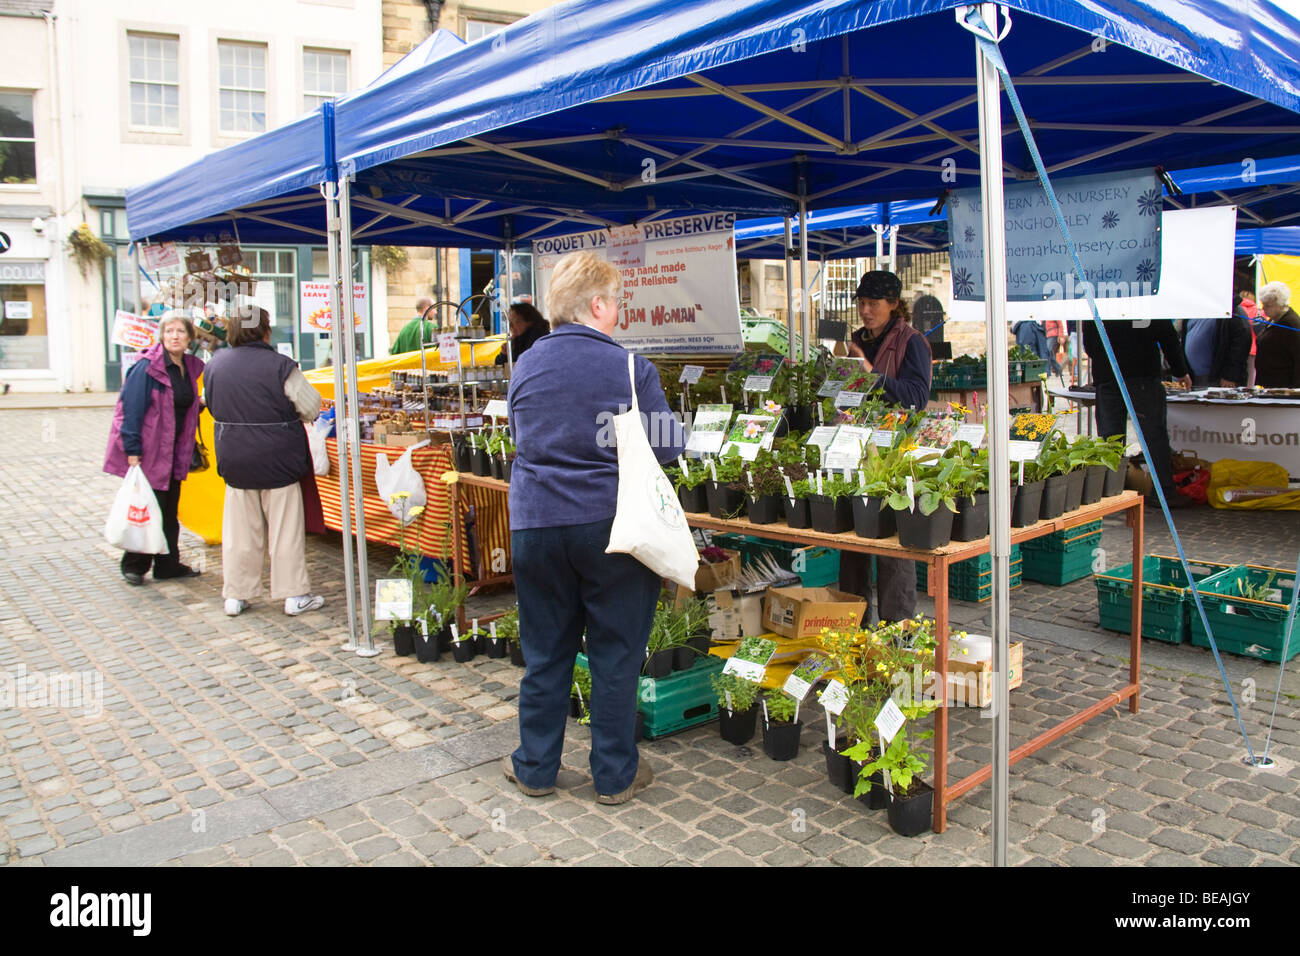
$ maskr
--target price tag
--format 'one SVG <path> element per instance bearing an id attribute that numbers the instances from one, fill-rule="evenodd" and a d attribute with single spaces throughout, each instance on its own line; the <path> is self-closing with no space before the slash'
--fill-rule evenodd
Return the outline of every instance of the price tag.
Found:
<path id="1" fill-rule="evenodd" d="M 968 443 L 973 449 L 977 449 L 981 446 L 985 436 L 985 429 L 983 424 L 962 424 L 957 430 L 954 440 Z"/>
<path id="2" fill-rule="evenodd" d="M 886 742 L 891 742 L 905 722 L 906 718 L 891 697 L 886 702 L 873 723 L 878 729 Z"/>
<path id="3" fill-rule="evenodd" d="M 830 469 L 857 469 L 861 463 L 864 448 L 871 440 L 871 428 L 860 426 L 842 425 L 837 429 L 833 440 L 823 455 L 823 463 Z"/>
<path id="4" fill-rule="evenodd" d="M 821 425 L 816 427 L 810 432 L 809 437 L 805 443 L 807 445 L 815 445 L 820 449 L 824 457 L 826 450 L 831 444 L 837 430 L 835 426 L 829 426 Z"/>
<path id="5" fill-rule="evenodd" d="M 814 654 L 802 662 L 788 678 L 783 686 L 783 690 L 797 701 L 801 701 L 805 699 L 813 684 L 832 667 L 831 661 L 820 654 Z"/>
<path id="6" fill-rule="evenodd" d="M 873 430 L 871 440 L 877 447 L 891 448 L 894 441 L 895 432 L 891 431 L 887 431 Z"/>
<path id="7" fill-rule="evenodd" d="M 744 391 L 748 393 L 767 393 L 771 388 L 774 376 L 768 375 L 750 375 L 745 378 L 743 386 Z"/>
<path id="8" fill-rule="evenodd" d="M 395 620 L 406 621 L 412 619 L 413 590 L 411 581 L 405 577 L 396 579 L 377 579 L 376 584 L 374 616 L 376 620 Z"/>
<path id="9" fill-rule="evenodd" d="M 692 384 L 696 384 L 701 377 L 704 371 L 704 367 L 696 365 L 685 365 L 679 377 L 679 383 Z"/>
<path id="10" fill-rule="evenodd" d="M 831 680 L 820 694 L 820 702 L 827 712 L 836 715 L 841 714 L 848 701 L 848 695 L 845 687 L 839 680 Z"/>
<path id="11" fill-rule="evenodd" d="M 723 670 L 723 674 L 733 674 L 742 679 L 754 683 L 761 683 L 766 670 L 765 666 L 749 661 L 743 661 L 734 657 L 727 660 Z"/>
<path id="12" fill-rule="evenodd" d="M 484 417 L 494 419 L 503 419 L 508 417 L 508 408 L 506 399 L 496 399 L 488 402 L 483 411 Z"/>
<path id="13" fill-rule="evenodd" d="M 860 407 L 865 397 L 864 393 L 858 392 L 840 391 L 835 396 L 834 403 L 836 407 Z"/>
<path id="14" fill-rule="evenodd" d="M 906 492 L 909 502 L 909 511 L 915 512 L 915 499 L 913 477 L 909 474 L 905 480 Z"/>
<path id="15" fill-rule="evenodd" d="M 1040 453 L 1042 443 L 1038 441 L 1011 440 L 1008 444 L 1009 460 L 1023 462 L 1037 459 Z"/>
<path id="16" fill-rule="evenodd" d="M 455 364 L 459 361 L 460 353 L 459 343 L 456 334 L 452 333 L 439 333 L 438 338 L 439 360 L 440 364 Z"/>

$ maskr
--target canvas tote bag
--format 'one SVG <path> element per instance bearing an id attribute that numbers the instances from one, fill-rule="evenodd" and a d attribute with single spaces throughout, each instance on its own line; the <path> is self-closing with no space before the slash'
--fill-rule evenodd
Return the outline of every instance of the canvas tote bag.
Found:
<path id="1" fill-rule="evenodd" d="M 634 356 L 629 352 L 628 366 L 632 395 L 631 409 L 613 418 L 619 469 L 617 508 L 606 553 L 627 553 L 656 573 L 693 591 L 699 560 L 695 544 L 677 495 L 654 454 L 641 422 L 635 384 Z"/>

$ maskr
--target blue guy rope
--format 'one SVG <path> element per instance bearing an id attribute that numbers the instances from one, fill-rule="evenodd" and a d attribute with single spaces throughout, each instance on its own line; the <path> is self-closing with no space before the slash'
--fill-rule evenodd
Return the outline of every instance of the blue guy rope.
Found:
<path id="1" fill-rule="evenodd" d="M 1077 275 L 1082 282 L 1084 272 L 1075 246 L 1008 71 L 996 43 L 985 38 L 991 32 L 973 7 L 966 20 L 976 25 L 984 32 L 975 32 L 977 41 L 998 72 L 1033 160 L 1040 183 L 1048 199 L 1060 227 Z M 1251 763 L 1258 764 L 1202 603 L 1180 538 L 1176 529 L 1161 485 L 1156 481 L 1154 488 L 1185 574 L 1189 582 L 1198 613 L 1204 626 L 1238 726 L 1246 745 Z M 1118 369 L 1118 363 L 1091 290 L 1085 287 L 1086 297 L 1104 349 L 1113 369 L 1127 413 L 1134 425 L 1140 447 L 1147 461 L 1152 460 L 1146 439 L 1143 434 L 1125 382 Z M 1141 594 L 1133 594 L 1133 600 L 1142 600 Z"/>
<path id="2" fill-rule="evenodd" d="M 1276 717 L 1277 707 L 1281 694 L 1283 672 L 1288 658 L 1290 639 L 1297 612 L 1297 607 L 1300 602 L 1300 558 L 1298 558 L 1296 574 L 1292 584 L 1292 593 L 1286 625 L 1284 632 L 1283 645 L 1273 709 L 1270 719 L 1268 734 L 1266 739 L 1262 761 L 1267 762 L 1269 749 L 1271 742 L 1271 735 Z"/>

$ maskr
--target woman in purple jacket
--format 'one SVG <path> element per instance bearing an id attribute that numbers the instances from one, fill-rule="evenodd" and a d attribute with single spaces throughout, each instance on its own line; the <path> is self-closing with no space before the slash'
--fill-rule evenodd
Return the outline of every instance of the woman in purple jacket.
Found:
<path id="1" fill-rule="evenodd" d="M 152 565 L 154 579 L 198 576 L 199 571 L 180 562 L 178 549 L 179 525 L 177 514 L 181 482 L 187 477 L 192 459 L 201 400 L 195 384 L 205 364 L 187 351 L 195 336 L 194 327 L 185 313 L 169 312 L 158 321 L 158 343 L 145 350 L 126 376 L 116 407 L 103 469 L 107 473 L 123 477 L 130 466 L 139 465 L 157 497 L 169 553 L 156 555 L 125 552 L 120 563 L 123 576 L 128 584 L 139 586 Z"/>

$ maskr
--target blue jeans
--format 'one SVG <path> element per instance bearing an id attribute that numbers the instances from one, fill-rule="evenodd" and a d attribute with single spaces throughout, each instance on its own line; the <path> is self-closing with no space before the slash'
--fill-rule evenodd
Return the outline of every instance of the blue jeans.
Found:
<path id="1" fill-rule="evenodd" d="M 513 754 L 514 771 L 520 783 L 533 788 L 553 787 L 559 771 L 575 661 L 585 627 L 592 680 L 590 769 L 597 794 L 612 795 L 626 790 L 635 779 L 639 758 L 634 736 L 639 681 L 661 583 L 660 577 L 627 554 L 605 554 L 613 519 L 581 525 L 517 530 L 511 534 L 514 579 L 519 606 L 520 642 L 527 664 L 519 695 L 520 746 Z"/>

